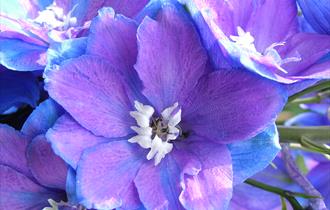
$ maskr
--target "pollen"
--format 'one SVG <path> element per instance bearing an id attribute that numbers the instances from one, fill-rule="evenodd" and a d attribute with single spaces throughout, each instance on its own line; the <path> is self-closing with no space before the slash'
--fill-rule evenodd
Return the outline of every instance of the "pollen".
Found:
<path id="1" fill-rule="evenodd" d="M 172 151 L 173 147 L 173 143 L 179 136 L 181 131 L 179 125 L 181 118 L 181 109 L 178 108 L 178 102 L 162 111 L 160 116 L 154 116 L 155 112 L 153 106 L 145 105 L 135 100 L 135 105 L 136 111 L 131 111 L 130 115 L 135 119 L 137 126 L 133 126 L 130 128 L 138 134 L 128 140 L 131 143 L 135 143 L 139 144 L 142 148 L 150 150 L 146 158 L 149 160 L 154 159 L 155 165 L 158 165 L 165 156 Z"/>

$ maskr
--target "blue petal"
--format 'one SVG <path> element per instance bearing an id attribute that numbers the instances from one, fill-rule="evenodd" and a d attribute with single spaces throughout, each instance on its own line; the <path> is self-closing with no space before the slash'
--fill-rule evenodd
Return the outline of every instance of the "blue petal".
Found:
<path id="1" fill-rule="evenodd" d="M 65 40 L 60 43 L 56 42 L 51 44 L 51 45 L 47 52 L 47 62 L 46 71 L 54 67 L 54 65 L 59 65 L 64 61 L 71 58 L 75 58 L 85 53 L 86 50 L 87 38 L 76 38 L 78 39 L 73 39 Z"/>
<path id="2" fill-rule="evenodd" d="M 315 30 L 319 33 L 328 34 L 330 34 L 330 5 L 329 0 L 298 0 L 298 3 L 306 20 L 313 28 Z"/>
<path id="3" fill-rule="evenodd" d="M 0 66 L 0 113 L 2 113 L 14 106 L 24 104 L 28 104 L 33 107 L 37 105 L 37 101 L 39 100 L 39 87 L 37 83 L 36 79 L 33 74 L 26 72 L 18 72 L 7 70 Z"/>
<path id="4" fill-rule="evenodd" d="M 302 113 L 292 118 L 285 122 L 286 127 L 287 126 L 291 126 L 293 125 L 298 126 L 315 126 L 330 125 L 330 120 L 328 119 L 326 115 L 323 115 L 318 113 L 310 112 L 305 112 L 307 113 Z"/>
<path id="5" fill-rule="evenodd" d="M 64 112 L 62 108 L 55 102 L 51 99 L 47 99 L 47 100 L 43 102 L 33 111 L 24 124 L 22 128 L 22 132 L 30 137 L 34 137 L 40 134 L 45 134 L 48 129 L 52 127 L 55 122 Z"/>
<path id="6" fill-rule="evenodd" d="M 76 195 L 76 171 L 71 167 L 69 167 L 66 183 L 66 192 L 68 200 L 68 202 L 74 204 L 78 203 L 78 199 Z"/>
<path id="7" fill-rule="evenodd" d="M 278 134 L 277 130 L 275 125 L 272 125 L 264 131 L 253 138 L 248 140 L 228 145 L 229 149 L 231 153 L 234 175 L 234 184 L 238 184 L 243 182 L 246 179 L 252 176 L 258 172 L 262 170 L 271 163 L 271 162 L 276 156 L 280 149 Z"/>
<path id="8" fill-rule="evenodd" d="M 33 44 L 22 41 L 23 40 L 16 39 L 0 38 L 0 44 L 1 48 L 0 53 L 0 63 L 6 67 L 13 70 L 24 71 L 30 71 L 39 70 L 43 69 L 46 63 L 46 54 L 47 47 Z"/>

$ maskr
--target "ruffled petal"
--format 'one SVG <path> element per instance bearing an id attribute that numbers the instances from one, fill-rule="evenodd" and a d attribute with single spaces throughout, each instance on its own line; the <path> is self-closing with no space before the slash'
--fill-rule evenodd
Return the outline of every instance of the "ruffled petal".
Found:
<path id="1" fill-rule="evenodd" d="M 143 88 L 140 80 L 133 66 L 136 62 L 137 52 L 137 40 L 136 36 L 137 24 L 132 20 L 121 15 L 115 15 L 115 11 L 110 8 L 104 8 L 99 10 L 99 14 L 92 22 L 90 30 L 88 39 L 87 52 L 88 54 L 100 56 L 108 61 L 113 65 L 127 78 L 127 82 L 134 88 L 139 90 Z"/>
<path id="2" fill-rule="evenodd" d="M 79 160 L 84 150 L 95 145 L 109 141 L 109 140 L 101 137 L 97 137 L 81 126 L 68 115 L 66 114 L 59 118 L 51 129 L 50 128 L 46 134 L 46 139 L 50 142 L 55 153 L 61 157 L 67 163 L 73 168 L 76 169 Z"/>
<path id="3" fill-rule="evenodd" d="M 255 136 L 273 123 L 285 104 L 286 100 L 286 92 L 280 85 L 265 79 L 246 71 L 238 69 L 234 71 L 229 71 L 223 70 L 214 72 L 200 80 L 199 84 L 191 95 L 182 106 L 182 127 L 184 131 L 206 137 L 219 143 L 226 143 L 244 140 L 251 138 Z"/>
<path id="4" fill-rule="evenodd" d="M 196 84 L 198 80 L 206 71 L 205 65 L 207 57 L 205 52 L 200 42 L 198 34 L 193 25 L 183 11 L 170 4 L 163 6 L 162 10 L 158 13 L 156 20 L 146 17 L 143 21 L 138 30 L 138 37 L 139 53 L 137 63 L 135 67 L 144 85 L 143 93 L 159 113 L 166 108 L 172 105 L 176 102 L 183 103 L 187 95 Z"/>
<path id="5" fill-rule="evenodd" d="M 51 99 L 48 99 L 41 103 L 40 103 L 38 107 L 30 114 L 28 118 L 25 122 L 21 130 L 21 132 L 28 136 L 32 138 L 37 136 L 37 135 L 46 133 L 46 132 L 56 121 L 64 112 L 62 108 L 55 102 Z"/>
<path id="6" fill-rule="evenodd" d="M 45 74 L 46 80 L 46 88 L 53 99 L 61 105 L 80 124 L 95 134 L 106 137 L 120 137 L 125 136 L 131 133 L 130 125 L 134 125 L 134 120 L 129 114 L 130 110 L 134 110 L 131 102 L 136 98 L 116 68 L 106 61 L 96 56 L 87 56 L 83 56 L 70 60 L 64 64 L 57 70 L 47 71 Z"/>
<path id="7" fill-rule="evenodd" d="M 26 136 L 22 135 L 20 132 L 9 126 L 4 124 L 0 124 L 0 164 L 6 165 L 9 166 L 17 171 L 26 175 L 27 176 L 31 177 L 31 175 L 28 167 L 27 160 L 25 154 L 26 150 L 29 140 Z"/>
<path id="8" fill-rule="evenodd" d="M 65 199 L 65 192 L 54 192 L 47 189 L 41 186 L 36 184 L 24 175 L 7 166 L 0 165 L 0 196 L 1 200 L 0 205 L 0 209 L 24 209 L 39 210 L 45 207 L 49 206 L 48 199 L 50 198 L 58 202 Z"/>
<path id="9" fill-rule="evenodd" d="M 46 139 L 44 135 L 40 135 L 35 137 L 29 145 L 27 151 L 27 158 L 29 167 L 34 177 L 41 184 L 48 187 L 65 190 L 66 179 L 67 175 L 68 168 L 64 161 L 61 158 L 54 154 L 50 144 Z"/>
<path id="10" fill-rule="evenodd" d="M 190 151 L 196 155 L 201 163 L 201 167 L 200 171 L 194 174 L 190 173 L 183 174 L 181 184 L 183 186 L 183 190 L 180 196 L 180 201 L 186 209 L 227 209 L 230 200 L 232 195 L 233 176 L 231 160 L 230 154 L 226 146 L 200 141 L 189 145 Z"/>
<path id="11" fill-rule="evenodd" d="M 77 193 L 78 199 L 86 208 L 107 209 L 112 209 L 126 205 L 130 202 L 132 206 L 132 201 L 138 201 L 138 197 L 136 193 L 132 192 L 133 180 L 144 158 L 140 152 L 139 146 L 131 144 L 125 141 L 118 141 L 96 146 L 86 151 L 79 162 L 77 173 Z M 139 202 L 135 203 L 135 208 L 141 205 Z"/>

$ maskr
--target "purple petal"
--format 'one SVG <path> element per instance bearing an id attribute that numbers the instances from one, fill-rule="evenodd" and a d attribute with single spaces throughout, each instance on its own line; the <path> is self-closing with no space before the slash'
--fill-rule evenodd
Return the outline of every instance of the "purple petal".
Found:
<path id="1" fill-rule="evenodd" d="M 141 81 L 139 79 L 137 73 L 133 67 L 136 62 L 137 52 L 137 44 L 136 33 L 137 27 L 136 23 L 132 20 L 120 15 L 115 15 L 115 12 L 110 8 L 104 8 L 99 11 L 99 15 L 93 20 L 90 31 L 87 48 L 87 52 L 88 54 L 100 56 L 108 61 L 118 69 L 127 78 L 129 83 L 135 88 L 141 89 L 142 87 Z"/>
<path id="2" fill-rule="evenodd" d="M 20 132 L 9 126 L 4 124 L 0 124 L 0 164 L 6 165 L 11 167 L 19 172 L 24 174 L 27 176 L 31 177 L 31 175 L 28 167 L 27 160 L 25 154 L 26 150 L 29 140 L 26 136 L 22 135 Z"/>
<path id="3" fill-rule="evenodd" d="M 282 58 L 295 57 L 299 57 L 301 60 L 298 62 L 294 62 L 288 63 L 283 65 L 283 68 L 287 70 L 290 76 L 304 77 L 308 78 L 313 79 L 312 74 L 320 74 L 321 76 L 313 78 L 322 78 L 322 74 L 324 78 L 330 78 L 330 71 L 329 69 L 330 65 L 330 61 L 326 61 L 322 63 L 315 63 L 318 61 L 325 55 L 330 52 L 330 36 L 324 35 L 313 34 L 303 33 L 299 33 L 289 39 L 284 46 L 279 48 L 279 52 Z"/>
<path id="4" fill-rule="evenodd" d="M 88 148 L 104 142 L 109 141 L 106 139 L 101 137 L 97 137 L 81 126 L 68 115 L 66 114 L 59 118 L 51 129 L 50 128 L 46 134 L 46 139 L 50 142 L 55 153 L 61 157 L 68 164 L 75 169 L 83 151 Z"/>
<path id="5" fill-rule="evenodd" d="M 41 103 L 31 114 L 25 122 L 23 126 L 21 131 L 26 135 L 32 138 L 40 134 L 46 133 L 47 130 L 51 127 L 52 127 L 55 122 L 64 112 L 63 110 L 57 103 L 50 99 L 47 99 L 47 100 Z"/>
<path id="6" fill-rule="evenodd" d="M 117 69 L 105 60 L 95 56 L 83 56 L 70 60 L 61 66 L 59 70 L 47 71 L 45 76 L 46 78 L 46 88 L 52 98 L 53 98 L 68 111 L 77 122 L 95 134 L 106 137 L 120 137 L 125 136 L 132 132 L 129 126 L 134 124 L 134 119 L 129 115 L 129 111 L 133 110 L 131 101 L 137 99 L 127 86 Z"/>
<path id="7" fill-rule="evenodd" d="M 77 173 L 77 194 L 78 198 L 83 205 L 88 208 L 109 209 L 120 207 L 128 202 L 130 203 L 137 198 L 137 194 L 131 192 L 133 185 L 133 180 L 142 162 L 143 155 L 139 151 L 138 145 L 137 146 L 125 141 L 118 141 L 96 146 L 86 151 L 79 162 Z M 135 203 L 135 206 L 139 206 L 139 203 Z M 131 197 L 127 195 L 131 193 Z"/>
<path id="8" fill-rule="evenodd" d="M 245 31 L 249 31 L 255 39 L 255 44 L 257 49 L 262 52 L 273 43 L 280 42 L 284 40 L 291 35 L 297 32 L 298 29 L 297 12 L 296 0 L 269 0 L 263 2 L 256 6 L 255 11 L 252 13 Z"/>
<path id="9" fill-rule="evenodd" d="M 237 69 L 233 71 L 222 70 L 212 73 L 200 80 L 199 84 L 191 95 L 182 106 L 182 125 L 183 129 L 220 143 L 228 143 L 236 141 L 245 140 L 255 136 L 274 122 L 278 114 L 282 109 L 286 101 L 286 92 L 277 84 L 246 71 Z"/>
<path id="10" fill-rule="evenodd" d="M 187 151 L 182 154 L 181 161 L 179 161 L 174 157 L 181 157 L 174 154 L 178 151 L 173 150 L 172 152 L 161 161 L 159 165 L 155 166 L 153 161 L 145 161 L 139 170 L 138 174 L 134 180 L 135 185 L 138 191 L 139 196 L 145 208 L 149 210 L 154 209 L 184 209 L 179 200 L 179 198 L 182 188 L 180 185 L 180 180 L 181 172 L 183 172 L 183 167 L 188 164 L 189 159 L 192 160 L 196 159 L 195 157 L 182 159 L 187 155 Z M 197 171 L 199 167 L 200 169 L 200 164 L 193 164 Z M 182 164 L 181 168 L 179 164 Z"/>
<path id="11" fill-rule="evenodd" d="M 28 164 L 33 175 L 41 185 L 48 187 L 66 190 L 65 189 L 66 179 L 68 168 L 64 161 L 59 157 L 55 155 L 51 147 L 50 143 L 48 143 L 44 135 L 39 135 L 33 139 L 28 148 L 27 153 Z"/>
<path id="12" fill-rule="evenodd" d="M 60 200 L 65 199 L 65 192 L 53 192 L 41 186 L 36 184 L 24 175 L 7 166 L 1 165 L 0 166 L 0 209 L 24 209 L 39 210 L 50 205 L 47 200 L 50 198 L 59 202 Z"/>
<path id="13" fill-rule="evenodd" d="M 136 68 L 140 77 L 144 84 L 144 88 L 143 92 L 159 112 L 177 102 L 181 103 L 186 99 L 187 95 L 196 84 L 198 80 L 205 72 L 206 54 L 201 44 L 197 33 L 189 19 L 172 6 L 166 5 L 159 13 L 157 17 L 157 21 L 151 19 L 147 17 L 143 21 L 138 30 L 139 53 Z"/>
<path id="14" fill-rule="evenodd" d="M 201 141 L 190 145 L 190 150 L 201 160 L 201 170 L 196 174 L 184 174 L 182 182 L 183 190 L 180 196 L 180 201 L 186 209 L 226 209 L 232 196 L 232 191 L 233 179 L 231 159 L 229 151 L 226 146 L 210 143 L 205 143 Z"/>
<path id="15" fill-rule="evenodd" d="M 329 177 L 330 170 L 330 166 L 329 162 L 325 162 L 327 163 L 321 163 L 314 168 L 308 173 L 308 177 L 312 183 L 315 188 L 320 192 L 324 199 L 326 204 L 327 208 L 330 208 L 330 175 Z"/>

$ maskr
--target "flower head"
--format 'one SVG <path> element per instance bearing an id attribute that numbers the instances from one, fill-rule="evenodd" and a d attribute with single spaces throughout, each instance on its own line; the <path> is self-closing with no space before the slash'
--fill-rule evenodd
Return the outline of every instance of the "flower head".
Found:
<path id="1" fill-rule="evenodd" d="M 148 209 L 166 208 L 171 209 L 193 209 L 208 208 L 221 209 L 227 206 L 230 199 L 233 182 L 239 182 L 267 165 L 278 151 L 277 134 L 273 126 L 274 119 L 283 106 L 286 96 L 277 84 L 249 72 L 241 70 L 233 71 L 229 70 L 213 71 L 212 66 L 208 65 L 208 57 L 193 23 L 181 5 L 164 2 L 154 19 L 146 17 L 139 26 L 131 19 L 114 13 L 111 8 L 103 8 L 96 19 L 92 22 L 87 44 L 86 55 L 67 61 L 57 68 L 45 72 L 46 88 L 51 96 L 67 111 L 46 134 L 56 154 L 60 156 L 77 171 L 77 190 L 78 200 L 87 208 L 111 209 L 115 208 L 134 209 L 141 207 Z M 254 160 L 251 156 L 258 157 L 263 152 L 267 153 L 265 161 Z M 243 168 L 242 150 L 250 168 Z M 266 144 L 261 150 L 257 144 Z"/>
<path id="2" fill-rule="evenodd" d="M 242 2 L 238 0 L 230 1 L 217 1 L 209 0 L 205 1 L 195 0 L 182 0 L 187 6 L 200 30 L 203 35 L 203 41 L 210 52 L 213 64 L 220 68 L 227 68 L 233 64 L 239 67 L 243 67 L 259 74 L 269 79 L 287 84 L 291 84 L 306 79 L 328 79 L 330 74 L 329 69 L 330 62 L 327 55 L 330 51 L 330 37 L 325 35 L 305 33 L 300 32 L 298 25 L 297 7 L 295 0 L 268 0 L 264 1 L 250 0 Z"/>

